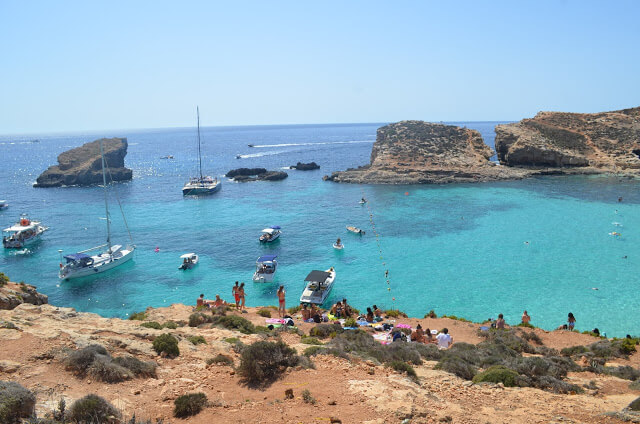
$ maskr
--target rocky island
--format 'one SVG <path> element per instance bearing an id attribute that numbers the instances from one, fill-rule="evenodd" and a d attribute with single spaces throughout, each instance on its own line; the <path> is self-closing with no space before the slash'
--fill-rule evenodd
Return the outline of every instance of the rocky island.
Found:
<path id="1" fill-rule="evenodd" d="M 78 185 L 83 186 L 102 183 L 102 165 L 99 144 L 100 140 L 96 140 L 58 155 L 58 165 L 51 166 L 38 177 L 34 187 L 53 187 Z M 132 179 L 132 170 L 124 167 L 124 159 L 127 153 L 128 142 L 126 138 L 102 139 L 106 163 L 113 181 L 124 181 Z"/>
<path id="2" fill-rule="evenodd" d="M 334 173 L 324 179 L 338 182 L 392 184 L 470 182 L 520 178 L 528 175 L 527 171 L 509 169 L 489 160 L 494 152 L 484 143 L 479 131 L 455 126 L 417 121 L 401 121 L 377 129 L 377 137 L 372 149 L 371 164 L 355 169 Z"/>
<path id="3" fill-rule="evenodd" d="M 495 146 L 498 157 L 501 163 L 508 166 L 536 169 L 547 168 L 554 169 L 561 173 L 597 173 L 610 172 L 637 173 L 640 168 L 640 107 L 615 111 L 589 114 L 556 112 L 539 112 L 533 119 L 525 119 L 516 123 L 496 126 Z"/>
<path id="4" fill-rule="evenodd" d="M 231 170 L 226 173 L 226 177 L 233 179 L 236 182 L 265 181 L 277 181 L 282 180 L 288 177 L 287 173 L 283 171 L 269 171 L 264 168 L 240 168 Z"/>

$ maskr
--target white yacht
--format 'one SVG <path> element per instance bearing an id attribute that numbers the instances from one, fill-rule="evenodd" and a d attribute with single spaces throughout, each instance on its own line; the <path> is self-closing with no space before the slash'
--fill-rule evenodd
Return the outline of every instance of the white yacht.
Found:
<path id="1" fill-rule="evenodd" d="M 107 243 L 99 246 L 64 256 L 66 264 L 60 263 L 59 279 L 66 280 L 89 276 L 104 272 L 123 264 L 132 259 L 135 248 L 133 242 L 125 247 L 121 245 L 112 245 L 111 238 L 110 218 L 108 206 L 106 175 L 105 170 L 107 166 L 105 162 L 102 140 L 100 140 L 100 150 L 102 158 L 103 188 L 104 187 L 107 234 Z M 86 253 L 107 247 L 107 249 L 101 253 L 90 255 Z M 121 208 L 122 215 L 126 226 L 126 220 Z M 128 237 L 132 238 L 130 232 Z M 59 251 L 62 257 L 62 250 Z"/>
<path id="2" fill-rule="evenodd" d="M 277 268 L 277 260 L 276 262 L 277 255 L 263 255 L 258 258 L 256 262 L 256 270 L 253 276 L 253 282 L 273 282 Z"/>
<path id="3" fill-rule="evenodd" d="M 212 194 L 220 190 L 221 186 L 221 181 L 210 176 L 203 176 L 202 171 L 201 148 L 201 143 L 199 121 L 199 108 L 197 108 L 197 133 L 198 147 L 199 169 L 199 176 L 190 178 L 190 179 L 184 186 L 182 190 L 183 195 L 203 195 Z"/>
<path id="4" fill-rule="evenodd" d="M 6 200 L 0 200 L 0 210 L 8 208 L 9 205 Z"/>
<path id="5" fill-rule="evenodd" d="M 259 241 L 265 243 L 269 243 L 274 241 L 278 239 L 281 234 L 281 227 L 279 226 L 271 226 L 273 227 L 263 229 L 262 232 L 261 236 L 259 237 Z"/>
<path id="6" fill-rule="evenodd" d="M 199 256 L 197 254 L 193 253 L 188 253 L 180 256 L 180 257 L 183 261 L 179 268 L 181 270 L 185 270 L 193 268 L 194 266 L 198 264 L 199 260 Z"/>
<path id="7" fill-rule="evenodd" d="M 3 230 L 3 246 L 6 248 L 15 248 L 19 249 L 23 248 L 29 244 L 38 240 L 40 235 L 49 228 L 44 226 L 38 221 L 32 221 L 24 214 L 17 223 Z"/>
<path id="8" fill-rule="evenodd" d="M 311 271 L 305 279 L 307 283 L 303 292 L 300 298 L 300 303 L 313 303 L 319 305 L 323 304 L 327 298 L 333 286 L 336 275 L 336 273 L 333 267 L 325 271 L 321 271 L 317 270 Z"/>

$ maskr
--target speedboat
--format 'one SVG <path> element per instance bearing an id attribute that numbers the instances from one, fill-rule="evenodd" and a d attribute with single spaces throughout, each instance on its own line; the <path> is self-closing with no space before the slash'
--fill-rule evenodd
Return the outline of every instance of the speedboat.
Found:
<path id="1" fill-rule="evenodd" d="M 174 159 L 174 156 L 172 155 L 169 155 L 161 157 L 161 159 Z"/>
<path id="2" fill-rule="evenodd" d="M 273 282 L 277 268 L 277 263 L 276 259 L 277 255 L 263 255 L 258 258 L 256 262 L 256 270 L 253 276 L 253 282 Z"/>
<path id="3" fill-rule="evenodd" d="M 194 253 L 188 253 L 180 256 L 180 258 L 184 260 L 183 261 L 179 268 L 181 270 L 185 270 L 193 268 L 198 263 L 199 259 L 198 255 Z"/>
<path id="4" fill-rule="evenodd" d="M 333 267 L 325 271 L 312 270 L 305 279 L 307 283 L 303 292 L 300 298 L 300 303 L 313 303 L 319 305 L 323 304 L 327 298 L 333 286 L 336 275 L 336 273 Z"/>
<path id="5" fill-rule="evenodd" d="M 254 144 L 248 144 L 248 147 L 254 147 Z"/>
<path id="6" fill-rule="evenodd" d="M 237 159 L 241 159 L 243 157 L 239 154 L 238 154 L 234 157 Z"/>
<path id="7" fill-rule="evenodd" d="M 269 243 L 274 241 L 279 238 L 280 234 L 281 236 L 280 226 L 271 226 L 273 227 L 263 229 L 262 232 L 261 236 L 259 237 L 259 241 L 265 243 Z"/>
<path id="8" fill-rule="evenodd" d="M 365 233 L 365 231 L 356 227 L 352 226 L 347 226 L 346 229 L 351 232 L 362 235 L 366 234 Z"/>
<path id="9" fill-rule="evenodd" d="M 27 218 L 24 214 L 16 224 L 3 230 L 3 246 L 6 248 L 23 248 L 28 244 L 37 240 L 41 234 L 49 228 L 44 226 L 38 221 L 33 221 Z"/>
<path id="10" fill-rule="evenodd" d="M 4 200 L 0 200 L 0 210 L 8 208 L 9 204 Z"/>

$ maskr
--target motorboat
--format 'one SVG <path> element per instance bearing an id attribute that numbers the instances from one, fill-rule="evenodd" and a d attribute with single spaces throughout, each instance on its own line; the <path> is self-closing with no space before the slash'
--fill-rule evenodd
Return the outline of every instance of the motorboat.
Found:
<path id="1" fill-rule="evenodd" d="M 2 210 L 8 208 L 9 204 L 5 201 L 7 200 L 0 200 L 0 210 Z"/>
<path id="2" fill-rule="evenodd" d="M 179 267 L 180 270 L 185 270 L 193 268 L 194 266 L 198 264 L 199 260 L 199 256 L 197 254 L 193 253 L 189 253 L 179 256 L 183 260 L 181 265 Z"/>
<path id="3" fill-rule="evenodd" d="M 327 298 L 333 286 L 334 280 L 335 282 L 336 273 L 333 267 L 325 271 L 314 270 L 309 273 L 305 279 L 306 285 L 304 290 L 300 298 L 300 303 L 311 303 L 319 305 L 323 304 Z"/>
<path id="4" fill-rule="evenodd" d="M 22 215 L 19 221 L 15 224 L 3 230 L 3 246 L 6 248 L 15 248 L 19 249 L 23 248 L 27 245 L 38 240 L 41 234 L 49 228 L 44 226 L 38 221 L 31 221 L 26 215 Z"/>
<path id="5" fill-rule="evenodd" d="M 261 236 L 259 237 L 259 241 L 265 243 L 269 243 L 274 241 L 278 239 L 281 234 L 281 227 L 279 226 L 271 226 L 273 227 L 263 229 L 262 232 Z"/>
<path id="6" fill-rule="evenodd" d="M 174 159 L 174 156 L 172 155 L 166 155 L 168 156 L 164 156 L 159 159 Z"/>
<path id="7" fill-rule="evenodd" d="M 367 200 L 363 197 L 359 202 L 360 205 L 365 205 L 363 204 L 367 203 Z"/>
<path id="8" fill-rule="evenodd" d="M 59 275 L 60 280 L 67 280 L 94 275 L 117 267 L 127 262 L 132 259 L 136 247 L 133 242 L 122 208 L 119 201 L 120 211 L 122 215 L 131 243 L 125 247 L 119 244 L 112 245 L 111 240 L 111 222 L 108 205 L 107 192 L 106 170 L 108 166 L 105 157 L 102 142 L 100 139 L 100 151 L 102 158 L 102 163 L 103 185 L 105 200 L 105 210 L 107 233 L 107 243 L 102 245 L 64 256 L 66 263 L 62 264 L 62 250 L 58 250 L 61 256 Z M 86 254 L 88 252 L 105 248 L 103 252 L 93 255 Z"/>
<path id="9" fill-rule="evenodd" d="M 248 147 L 254 147 L 254 144 L 248 144 Z"/>
<path id="10" fill-rule="evenodd" d="M 242 155 L 240 154 L 238 154 L 234 157 L 237 159 L 241 159 L 242 157 Z"/>
<path id="11" fill-rule="evenodd" d="M 199 120 L 199 108 L 197 108 L 197 135 L 198 147 L 199 169 L 199 176 L 190 178 L 190 179 L 184 186 L 182 190 L 183 195 L 203 195 L 212 194 L 220 190 L 221 186 L 221 181 L 210 176 L 203 176 L 202 170 L 201 147 L 201 142 Z"/>
<path id="12" fill-rule="evenodd" d="M 277 255 L 263 255 L 258 258 L 256 262 L 256 270 L 253 276 L 253 282 L 273 282 L 277 268 L 277 260 L 276 262 Z"/>
<path id="13" fill-rule="evenodd" d="M 365 231 L 359 228 L 352 226 L 347 226 L 346 229 L 351 232 L 362 235 L 366 234 L 365 233 Z"/>

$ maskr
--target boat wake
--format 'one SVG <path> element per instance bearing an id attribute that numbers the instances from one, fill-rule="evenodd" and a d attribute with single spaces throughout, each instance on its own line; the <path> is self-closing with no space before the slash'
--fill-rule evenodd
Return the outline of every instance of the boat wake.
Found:
<path id="1" fill-rule="evenodd" d="M 291 150 L 283 150 L 281 151 L 270 151 L 252 154 L 240 154 L 236 155 L 236 158 L 239 159 L 251 158 L 267 156 L 274 155 L 291 152 L 289 151 Z"/>
<path id="2" fill-rule="evenodd" d="M 287 143 L 279 144 L 257 145 L 253 145 L 252 148 L 264 148 L 279 147 L 302 146 L 328 145 L 331 144 L 349 144 L 368 143 L 372 143 L 376 140 L 354 140 L 350 141 L 344 141 L 326 142 L 304 143 Z"/>

